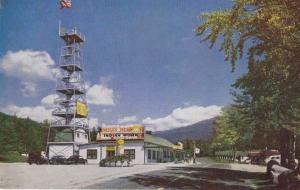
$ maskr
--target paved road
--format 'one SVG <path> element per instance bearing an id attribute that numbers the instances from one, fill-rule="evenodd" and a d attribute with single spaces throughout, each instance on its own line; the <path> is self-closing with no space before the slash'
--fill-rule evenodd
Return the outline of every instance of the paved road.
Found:
<path id="1" fill-rule="evenodd" d="M 87 186 L 84 188 L 111 189 L 140 189 L 144 188 L 149 189 L 183 189 L 226 190 L 236 190 L 259 189 L 263 190 L 276 189 L 276 186 L 272 184 L 265 174 L 265 167 L 249 165 L 233 164 L 217 164 L 205 158 L 204 159 L 200 159 L 198 164 L 178 167 L 174 166 L 170 166 L 163 170 L 147 172 L 119 178 L 112 180 Z"/>

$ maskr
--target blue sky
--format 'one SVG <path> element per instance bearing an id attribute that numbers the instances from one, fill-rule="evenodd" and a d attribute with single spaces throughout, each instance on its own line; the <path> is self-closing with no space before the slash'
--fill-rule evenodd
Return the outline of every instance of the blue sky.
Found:
<path id="1" fill-rule="evenodd" d="M 232 99 L 229 94 L 230 84 L 242 73 L 246 71 L 246 64 L 239 64 L 237 70 L 232 74 L 230 64 L 225 62 L 223 53 L 218 52 L 218 47 L 210 50 L 207 43 L 200 43 L 200 38 L 195 36 L 193 30 L 201 21 L 197 18 L 201 13 L 231 8 L 231 1 L 227 0 L 121 0 L 73 0 L 71 9 L 59 10 L 58 1 L 52 0 L 39 1 L 33 0 L 11 0 L 2 2 L 1 14 L 0 57 L 0 105 L 3 111 L 11 114 L 20 112 L 19 116 L 29 115 L 30 110 L 39 107 L 47 109 L 40 101 L 49 95 L 54 93 L 55 81 L 49 77 L 37 76 L 34 72 L 30 75 L 24 71 L 28 66 L 21 70 L 18 64 L 23 64 L 25 58 L 20 61 L 14 61 L 16 57 L 32 55 L 26 64 L 36 56 L 46 56 L 50 68 L 54 67 L 50 60 L 58 62 L 60 42 L 58 35 L 58 21 L 62 19 L 62 25 L 68 28 L 75 26 L 85 35 L 87 40 L 84 48 L 85 62 L 85 77 L 89 84 L 89 88 L 93 87 L 95 93 L 103 93 L 103 99 L 110 95 L 108 102 L 95 101 L 89 105 L 90 115 L 94 122 L 110 124 L 128 122 L 142 123 L 156 126 L 152 128 L 158 130 L 191 123 L 206 118 L 198 115 L 206 114 L 206 110 L 212 108 L 216 113 L 218 109 L 212 106 L 222 107 L 231 103 Z M 28 95 L 24 94 L 25 88 L 30 91 L 31 84 L 35 91 Z M 7 69 L 8 61 L 12 61 L 17 67 Z M 170 127 L 160 126 L 165 124 Z M 181 123 L 181 120 L 189 121 Z M 10 57 L 7 52 L 11 52 Z M 178 115 L 183 115 L 181 119 Z"/>

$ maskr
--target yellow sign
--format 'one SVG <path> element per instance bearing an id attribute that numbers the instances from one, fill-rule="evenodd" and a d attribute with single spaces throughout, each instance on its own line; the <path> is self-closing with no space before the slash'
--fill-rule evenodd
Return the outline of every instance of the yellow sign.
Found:
<path id="1" fill-rule="evenodd" d="M 117 125 L 118 126 L 105 127 L 101 128 L 97 136 L 97 141 L 106 140 L 113 140 L 117 142 L 118 143 L 117 139 L 118 140 L 140 140 L 144 139 L 144 126 L 140 125 L 123 126 Z"/>
<path id="2" fill-rule="evenodd" d="M 178 150 L 183 150 L 183 144 L 180 142 L 177 143 L 177 144 L 173 146 L 173 149 Z"/>
<path id="3" fill-rule="evenodd" d="M 76 104 L 76 114 L 84 117 L 87 117 L 88 113 L 87 111 L 87 107 L 86 104 L 85 104 L 81 102 L 77 101 Z"/>
<path id="4" fill-rule="evenodd" d="M 106 149 L 106 151 L 115 151 L 116 147 L 114 146 L 107 146 Z"/>
<path id="5" fill-rule="evenodd" d="M 117 142 L 118 145 L 123 145 L 124 144 L 124 140 L 122 139 L 118 139 Z"/>

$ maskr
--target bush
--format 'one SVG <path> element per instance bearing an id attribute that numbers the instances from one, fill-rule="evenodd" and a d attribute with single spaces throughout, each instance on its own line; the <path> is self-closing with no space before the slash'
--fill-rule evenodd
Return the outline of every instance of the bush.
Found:
<path id="1" fill-rule="evenodd" d="M 117 166 L 117 162 L 121 162 L 122 167 L 125 161 L 126 163 L 127 161 L 127 166 L 129 166 L 131 161 L 132 160 L 128 159 L 128 156 L 123 154 L 124 155 L 119 155 L 108 158 L 103 159 L 99 162 L 99 166 L 102 167 L 106 167 L 108 163 L 108 166 L 113 166 L 110 164 L 114 163 L 115 168 Z"/>
<path id="2" fill-rule="evenodd" d="M 0 156 L 1 161 L 8 162 L 26 162 L 26 158 L 22 156 L 19 152 L 15 151 L 9 151 L 5 153 Z"/>

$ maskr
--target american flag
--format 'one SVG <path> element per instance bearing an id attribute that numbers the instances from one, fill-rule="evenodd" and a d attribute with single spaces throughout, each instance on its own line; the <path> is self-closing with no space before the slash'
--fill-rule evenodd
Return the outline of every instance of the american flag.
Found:
<path id="1" fill-rule="evenodd" d="M 71 8 L 72 4 L 71 5 L 71 0 L 60 0 L 61 9 L 66 8 Z"/>

